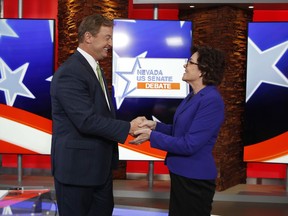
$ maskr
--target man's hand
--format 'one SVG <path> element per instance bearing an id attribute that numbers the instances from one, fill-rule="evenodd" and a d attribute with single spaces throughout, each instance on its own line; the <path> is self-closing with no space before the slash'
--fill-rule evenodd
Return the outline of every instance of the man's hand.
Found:
<path id="1" fill-rule="evenodd" d="M 140 129 L 139 126 L 140 124 L 146 120 L 148 120 L 143 116 L 139 117 L 138 117 L 134 119 L 130 122 L 130 126 L 129 135 L 130 133 L 133 137 L 134 136 L 134 132 L 139 129 Z"/>

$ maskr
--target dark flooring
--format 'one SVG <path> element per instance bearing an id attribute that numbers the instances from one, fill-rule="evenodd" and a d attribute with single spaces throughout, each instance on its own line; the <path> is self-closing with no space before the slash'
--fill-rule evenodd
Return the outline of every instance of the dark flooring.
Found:
<path id="1" fill-rule="evenodd" d="M 216 192 L 214 199 L 212 214 L 222 216 L 288 216 L 288 195 L 285 185 L 253 184 L 241 184 L 220 192 Z M 58 215 L 56 206 L 53 181 L 50 176 L 23 176 L 20 183 L 16 175 L 12 175 L 0 174 L 0 192 L 7 192 L 2 197 L 0 201 L 0 215 Z M 169 200 L 169 190 L 170 184 L 169 180 L 153 180 L 152 184 L 144 178 L 139 179 L 119 180 L 114 180 L 114 186 L 115 208 L 113 216 L 140 216 L 144 215 L 155 216 L 167 216 Z"/>

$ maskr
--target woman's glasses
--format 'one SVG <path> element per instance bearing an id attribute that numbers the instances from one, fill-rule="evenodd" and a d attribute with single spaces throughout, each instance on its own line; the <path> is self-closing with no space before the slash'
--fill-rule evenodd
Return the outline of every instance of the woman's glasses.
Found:
<path id="1" fill-rule="evenodd" d="M 186 68 L 189 64 L 200 65 L 198 63 L 194 62 L 190 59 L 188 59 L 186 64 Z"/>

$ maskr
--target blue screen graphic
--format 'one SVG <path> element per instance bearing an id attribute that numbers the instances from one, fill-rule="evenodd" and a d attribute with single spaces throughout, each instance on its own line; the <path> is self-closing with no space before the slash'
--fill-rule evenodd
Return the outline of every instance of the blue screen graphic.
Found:
<path id="1" fill-rule="evenodd" d="M 163 90 L 163 97 L 158 97 L 153 98 L 153 90 L 147 91 L 150 95 L 138 97 L 134 95 L 133 98 L 128 97 L 134 94 L 136 90 L 131 87 L 133 83 L 129 78 L 129 73 L 132 73 L 136 66 L 141 68 L 141 59 L 147 60 L 152 59 L 161 59 L 164 63 L 166 59 L 187 59 L 191 57 L 192 35 L 192 21 L 146 20 L 114 19 L 113 42 L 113 67 L 120 64 L 122 59 L 128 58 L 127 63 L 133 62 L 134 69 L 123 73 L 113 71 L 113 93 L 117 109 L 117 114 L 119 118 L 126 120 L 130 120 L 140 115 L 150 119 L 154 117 L 158 120 L 167 123 L 172 123 L 174 112 L 182 99 L 170 97 L 164 96 L 169 91 Z M 115 88 L 115 79 L 117 78 L 121 79 L 123 87 L 123 92 L 118 92 L 117 85 Z M 181 79 L 184 72 L 183 64 L 181 63 L 178 71 L 171 71 L 179 74 L 179 79 L 183 82 Z M 156 90 L 155 93 L 158 93 L 162 90 Z M 120 99 L 117 102 L 116 94 Z M 139 65 L 136 64 L 138 60 Z"/>
<path id="2" fill-rule="evenodd" d="M 287 113 L 288 107 L 288 22 L 255 22 L 248 24 L 247 74 L 246 89 L 245 125 L 245 144 L 248 145 L 256 144 L 263 141 L 271 139 L 288 131 L 288 117 Z"/>
<path id="3" fill-rule="evenodd" d="M 54 69 L 54 20 L 40 19 L 0 19 L 0 103 L 8 106 L 12 106 L 51 119 L 51 114 L 50 95 L 49 91 L 50 87 L 50 82 Z"/>

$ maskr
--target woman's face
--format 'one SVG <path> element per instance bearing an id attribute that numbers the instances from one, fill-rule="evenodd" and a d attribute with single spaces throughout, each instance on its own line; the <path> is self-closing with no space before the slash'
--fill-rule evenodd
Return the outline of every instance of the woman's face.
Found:
<path id="1" fill-rule="evenodd" d="M 199 81 L 203 82 L 202 81 L 201 71 L 199 70 L 198 63 L 197 58 L 198 60 L 198 52 L 196 52 L 189 58 L 186 65 L 185 63 L 183 66 L 185 69 L 185 71 L 183 75 L 182 80 L 188 82 L 186 83 L 191 83 Z"/>

